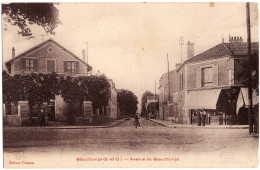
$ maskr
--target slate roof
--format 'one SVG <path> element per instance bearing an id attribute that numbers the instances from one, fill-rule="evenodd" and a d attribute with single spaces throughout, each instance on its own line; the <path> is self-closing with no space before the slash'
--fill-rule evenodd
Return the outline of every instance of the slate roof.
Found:
<path id="1" fill-rule="evenodd" d="M 245 42 L 243 43 L 236 43 L 232 44 L 226 43 L 222 43 L 215 46 L 185 61 L 183 64 L 188 63 L 197 62 L 197 61 L 213 59 L 219 58 L 225 56 L 246 56 L 247 54 L 247 43 Z M 251 54 L 258 53 L 259 53 L 259 43 L 257 42 L 252 42 L 251 45 Z"/>
<path id="2" fill-rule="evenodd" d="M 51 41 L 52 42 L 53 42 L 61 48 L 67 52 L 75 58 L 79 60 L 84 64 L 87 66 L 92 69 L 92 66 L 91 66 L 85 62 L 81 59 L 71 52 L 55 41 L 51 38 L 33 47 L 18 55 L 14 58 L 11 59 L 5 63 L 7 67 L 9 65 L 10 65 L 12 61 L 26 54 L 27 53 L 29 53 L 35 50 L 36 50 L 43 45 Z"/>

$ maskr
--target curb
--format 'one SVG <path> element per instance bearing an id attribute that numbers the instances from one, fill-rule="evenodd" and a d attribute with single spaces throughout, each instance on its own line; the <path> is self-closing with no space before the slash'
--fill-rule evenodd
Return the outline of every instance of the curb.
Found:
<path id="1" fill-rule="evenodd" d="M 108 128 L 113 127 L 123 123 L 124 122 L 128 120 L 129 119 L 124 119 L 124 120 L 113 125 L 110 125 L 106 127 Z"/>
<path id="2" fill-rule="evenodd" d="M 43 127 L 35 127 L 38 129 L 85 129 L 100 128 L 108 128 L 116 126 L 128 120 L 129 119 L 125 119 L 115 124 L 110 125 L 106 126 L 70 126 L 58 127 L 60 126 L 54 127 L 47 127 L 49 126 Z M 9 129 L 24 128 L 32 128 L 30 127 L 3 127 L 3 131 L 5 129 Z"/>
<path id="3" fill-rule="evenodd" d="M 203 126 L 187 125 L 167 125 L 163 123 L 159 122 L 156 121 L 151 119 L 146 119 L 149 120 L 155 123 L 165 127 L 174 128 L 194 128 L 209 129 L 247 129 L 250 127 L 246 126 L 242 126 L 240 127 L 230 125 L 232 126 L 209 126 L 211 125 L 207 126 Z"/>
<path id="4" fill-rule="evenodd" d="M 168 126 L 164 124 L 153 120 L 148 118 L 147 120 L 151 121 L 152 122 L 160 125 L 164 127 L 166 127 Z"/>

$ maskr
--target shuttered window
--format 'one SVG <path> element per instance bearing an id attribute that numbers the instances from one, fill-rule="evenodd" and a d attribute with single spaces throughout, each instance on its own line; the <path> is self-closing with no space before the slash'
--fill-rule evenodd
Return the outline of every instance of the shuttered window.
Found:
<path id="1" fill-rule="evenodd" d="M 71 74 L 75 73 L 79 73 L 79 68 L 80 66 L 78 61 L 64 61 L 64 72 L 67 73 L 73 73 Z"/>
<path id="2" fill-rule="evenodd" d="M 202 68 L 201 71 L 201 77 L 202 87 L 211 86 L 212 86 L 212 67 L 204 67 L 206 68 Z"/>
<path id="3" fill-rule="evenodd" d="M 21 66 L 22 70 L 27 71 L 37 71 L 37 60 L 35 59 L 22 58 L 21 61 Z"/>
<path id="4" fill-rule="evenodd" d="M 47 72 L 56 72 L 55 67 L 55 60 L 47 60 Z"/>
<path id="5" fill-rule="evenodd" d="M 75 73 L 76 69 L 75 71 L 75 61 L 67 61 L 67 72 L 70 73 Z"/>

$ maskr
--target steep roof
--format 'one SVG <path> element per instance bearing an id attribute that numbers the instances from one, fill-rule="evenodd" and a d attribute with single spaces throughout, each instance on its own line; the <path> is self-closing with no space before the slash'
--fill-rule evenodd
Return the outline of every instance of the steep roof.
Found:
<path id="1" fill-rule="evenodd" d="M 8 65 L 14 60 L 26 54 L 27 53 L 29 53 L 35 50 L 37 50 L 37 49 L 45 44 L 49 43 L 47 42 L 52 42 L 54 43 L 67 52 L 75 58 L 79 60 L 84 64 L 90 68 L 92 69 L 92 65 L 91 67 L 90 65 L 86 63 L 81 59 L 71 52 L 55 41 L 51 38 L 33 47 L 18 55 L 14 58 L 11 59 L 4 64 Z"/>

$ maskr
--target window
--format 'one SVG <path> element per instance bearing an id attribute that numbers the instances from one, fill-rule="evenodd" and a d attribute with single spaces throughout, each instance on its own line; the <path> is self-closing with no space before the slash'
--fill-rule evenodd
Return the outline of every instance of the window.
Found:
<path id="1" fill-rule="evenodd" d="M 21 70 L 28 71 L 37 71 L 37 59 L 25 58 L 21 58 Z"/>
<path id="2" fill-rule="evenodd" d="M 201 73 L 201 77 L 202 87 L 211 86 L 212 84 L 212 67 L 204 67 L 206 68 L 202 68 Z"/>
<path id="3" fill-rule="evenodd" d="M 47 72 L 55 72 L 55 60 L 47 60 Z"/>
<path id="4" fill-rule="evenodd" d="M 75 73 L 75 62 L 73 61 L 68 61 L 67 64 L 67 72 L 70 73 Z"/>
<path id="5" fill-rule="evenodd" d="M 180 91 L 182 91 L 184 87 L 183 75 L 182 73 L 179 77 L 179 87 Z"/>
<path id="6" fill-rule="evenodd" d="M 26 60 L 25 67 L 26 65 L 26 69 L 24 70 L 29 71 L 34 71 L 34 59 L 26 59 L 25 62 Z"/>

